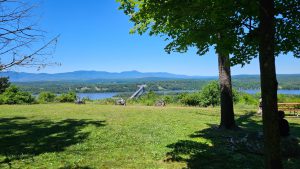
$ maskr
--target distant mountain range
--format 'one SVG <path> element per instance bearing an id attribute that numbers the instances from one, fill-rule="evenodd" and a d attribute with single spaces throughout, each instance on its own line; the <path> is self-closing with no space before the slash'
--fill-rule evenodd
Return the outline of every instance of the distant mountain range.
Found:
<path id="1" fill-rule="evenodd" d="M 95 82 L 103 80 L 135 80 L 139 79 L 148 80 L 157 80 L 180 79 L 199 79 L 208 80 L 217 79 L 217 76 L 191 76 L 174 74 L 162 72 L 152 72 L 146 73 L 135 71 L 126 71 L 118 73 L 109 72 L 101 71 L 78 71 L 62 73 L 51 74 L 43 73 L 30 73 L 20 72 L 8 71 L 6 72 L 1 72 L 0 77 L 9 77 L 11 82 L 36 82 L 59 81 L 72 81 L 83 82 L 90 81 Z M 300 74 L 281 74 L 277 76 L 279 80 L 283 79 L 285 80 L 292 81 L 296 79 L 299 80 L 300 78 Z M 233 79 L 259 80 L 259 75 L 234 75 Z"/>
<path id="2" fill-rule="evenodd" d="M 107 72 L 103 71 L 78 71 L 62 73 L 51 74 L 43 73 L 30 73 L 20 72 L 8 71 L 6 72 L 2 72 L 0 73 L 0 77 L 9 77 L 11 82 L 26 82 L 49 81 L 88 81 L 105 80 L 120 79 L 118 80 L 127 79 L 151 79 L 155 80 L 160 79 L 214 79 L 217 77 L 209 76 L 194 76 L 180 75 L 162 72 L 158 72 L 144 73 L 136 71 L 126 71 L 118 73 Z"/>

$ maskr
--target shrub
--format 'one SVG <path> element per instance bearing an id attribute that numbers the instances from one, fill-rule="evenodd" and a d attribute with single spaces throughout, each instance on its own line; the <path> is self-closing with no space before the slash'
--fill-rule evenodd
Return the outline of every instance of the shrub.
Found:
<path id="1" fill-rule="evenodd" d="M 41 92 L 38 97 L 38 102 L 41 103 L 50 103 L 55 101 L 56 95 L 54 93 L 48 92 Z"/>
<path id="2" fill-rule="evenodd" d="M 138 102 L 140 101 L 141 103 L 147 106 L 151 106 L 155 105 L 156 100 L 158 99 L 158 95 L 154 92 L 153 91 L 149 91 L 148 93 L 143 96 L 139 99 L 138 98 Z"/>
<path id="3" fill-rule="evenodd" d="M 151 91 L 149 91 L 146 95 L 142 96 L 142 99 L 151 100 L 152 99 L 156 99 L 157 98 L 157 94 L 155 92 Z"/>
<path id="4" fill-rule="evenodd" d="M 5 91 L 1 96 L 0 102 L 3 104 L 30 104 L 35 102 L 35 99 L 30 93 L 26 92 L 22 92 L 18 87 L 11 85 L 13 86 L 8 87 Z"/>
<path id="5" fill-rule="evenodd" d="M 282 94 L 278 94 L 278 102 L 282 103 L 287 102 L 297 102 L 295 103 L 300 102 L 300 96 L 298 95 L 290 95 Z"/>
<path id="6" fill-rule="evenodd" d="M 185 105 L 192 106 L 198 106 L 200 105 L 201 95 L 200 93 L 192 93 L 188 94 L 185 94 L 180 100 L 181 103 Z"/>
<path id="7" fill-rule="evenodd" d="M 75 92 L 70 92 L 68 93 L 64 93 L 57 97 L 56 98 L 57 101 L 63 103 L 71 102 L 75 102 L 77 98 L 77 96 Z"/>
<path id="8" fill-rule="evenodd" d="M 236 103 L 238 103 L 240 98 L 240 92 L 236 91 L 238 90 L 232 89 L 233 98 L 233 102 Z"/>
<path id="9" fill-rule="evenodd" d="M 165 101 L 166 104 L 175 103 L 176 101 L 175 102 L 175 97 L 174 96 L 166 95 L 162 97 L 162 100 Z"/>
<path id="10" fill-rule="evenodd" d="M 176 98 L 179 98 L 180 102 L 186 105 L 191 106 L 201 106 L 205 107 L 212 106 L 216 106 L 220 105 L 220 95 L 221 93 L 218 81 L 213 81 L 204 86 L 200 92 L 194 93 L 183 93 L 177 96 L 179 97 Z M 239 93 L 235 90 L 233 90 L 233 101 L 234 103 L 238 102 L 239 98 Z"/>
<path id="11" fill-rule="evenodd" d="M 104 99 L 98 100 L 96 102 L 97 104 L 106 105 L 115 105 L 116 100 L 112 98 L 106 98 L 108 99 Z"/>
<path id="12" fill-rule="evenodd" d="M 5 104 L 4 100 L 4 96 L 2 95 L 0 95 L 0 105 Z"/>
<path id="13" fill-rule="evenodd" d="M 254 95 L 243 93 L 239 93 L 238 96 L 238 103 L 249 105 L 258 105 L 258 101 L 259 102 Z"/>
<path id="14" fill-rule="evenodd" d="M 210 106 L 215 106 L 220 105 L 220 89 L 218 81 L 213 81 L 204 86 L 203 89 L 201 91 L 199 103 L 200 105 L 205 107 Z"/>
<path id="15" fill-rule="evenodd" d="M 81 100 L 84 102 L 93 102 L 91 101 L 93 100 L 88 97 L 83 97 Z"/>

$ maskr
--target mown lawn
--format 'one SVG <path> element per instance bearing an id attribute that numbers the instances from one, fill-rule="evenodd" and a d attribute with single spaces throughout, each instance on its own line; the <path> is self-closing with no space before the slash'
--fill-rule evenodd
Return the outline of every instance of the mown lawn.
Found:
<path id="1" fill-rule="evenodd" d="M 236 120 L 242 130 L 231 132 L 218 130 L 213 126 L 219 124 L 219 108 L 198 108 L 170 107 L 160 108 L 154 107 L 132 106 L 123 107 L 119 106 L 107 106 L 92 104 L 83 105 L 65 104 L 49 104 L 43 105 L 0 106 L 0 168 L 34 168 L 89 169 L 98 168 L 102 169 L 109 168 L 135 168 L 139 169 L 146 168 L 195 168 L 214 169 L 251 168 L 255 169 L 263 167 L 263 155 L 241 150 L 233 150 L 227 140 L 232 137 L 242 137 L 247 133 L 256 133 L 261 131 L 260 117 L 255 115 L 250 109 L 238 108 Z M 300 157 L 284 157 L 285 168 L 300 169 Z M 294 136 L 300 137 L 300 118 L 288 118 L 291 124 L 291 131 Z"/>

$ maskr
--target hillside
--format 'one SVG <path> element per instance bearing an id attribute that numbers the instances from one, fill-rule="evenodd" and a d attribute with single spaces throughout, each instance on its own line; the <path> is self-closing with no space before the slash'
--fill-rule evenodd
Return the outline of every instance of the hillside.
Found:
<path id="1" fill-rule="evenodd" d="M 57 93 L 72 91 L 81 92 L 132 92 L 136 90 L 138 85 L 143 84 L 147 84 L 147 90 L 159 91 L 182 90 L 198 90 L 200 89 L 211 80 L 217 80 L 219 77 L 207 76 L 190 76 L 159 72 L 157 73 L 143 73 L 135 71 L 130 71 L 117 73 L 90 71 L 78 71 L 66 73 L 50 74 L 39 73 L 41 74 L 9 72 L 4 72 L 0 73 L 0 76 L 8 76 L 13 83 L 21 87 L 24 91 L 28 91 L 32 93 L 38 93 L 42 91 L 49 91 Z M 260 89 L 260 79 L 259 75 L 234 75 L 232 78 L 234 88 L 239 89 Z M 279 89 L 300 89 L 300 74 L 278 74 Z"/>
<path id="2" fill-rule="evenodd" d="M 162 72 L 154 72 L 144 73 L 136 71 L 127 71 L 118 73 L 114 72 L 96 71 L 78 71 L 62 73 L 51 74 L 43 73 L 31 73 L 19 72 L 7 71 L 9 72 L 4 72 L 0 73 L 1 78 L 2 77 L 10 77 L 11 82 L 25 82 L 48 81 L 95 81 L 106 80 L 108 81 L 114 79 L 137 79 L 144 78 L 151 79 L 155 78 L 174 79 L 190 79 L 197 78 L 195 79 L 211 78 L 215 78 L 213 77 L 208 77 L 180 75 Z"/>

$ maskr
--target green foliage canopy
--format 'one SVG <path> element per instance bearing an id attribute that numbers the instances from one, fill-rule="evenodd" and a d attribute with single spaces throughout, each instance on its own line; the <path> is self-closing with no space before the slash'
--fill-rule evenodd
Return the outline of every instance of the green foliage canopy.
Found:
<path id="1" fill-rule="evenodd" d="M 204 86 L 200 92 L 197 92 L 183 95 L 180 100 L 181 102 L 182 103 L 189 106 L 203 106 L 201 107 L 215 106 L 220 105 L 220 92 L 221 94 L 220 87 L 218 81 L 213 81 Z"/>
<path id="2" fill-rule="evenodd" d="M 291 53 L 295 58 L 300 58 L 300 0 L 274 0 L 275 4 L 275 12 L 274 16 L 275 18 L 275 56 L 278 56 L 280 54 L 286 54 Z M 260 37 L 259 28 L 259 8 L 260 3 L 257 1 L 248 1 L 249 5 L 239 7 L 237 11 L 236 11 L 243 20 L 242 21 L 243 27 L 240 27 L 241 33 L 239 36 L 240 42 L 236 47 L 237 50 L 234 51 L 233 56 L 231 60 L 234 64 L 241 63 L 243 64 L 248 63 L 254 58 L 258 56 L 259 46 L 259 35 Z"/>
<path id="3" fill-rule="evenodd" d="M 145 105 L 149 106 L 153 106 L 157 100 L 158 99 L 158 95 L 153 91 L 150 91 L 144 95 L 140 98 L 140 101 Z"/>
<path id="4" fill-rule="evenodd" d="M 216 106 L 220 105 L 220 95 L 221 91 L 220 89 L 219 82 L 217 81 L 212 81 L 206 85 L 198 92 L 187 94 L 183 94 L 180 99 L 181 103 L 182 103 L 189 106 L 198 106 L 205 107 L 212 106 Z M 236 104 L 239 101 L 240 97 L 237 91 L 235 90 L 233 90 L 233 100 Z"/>
<path id="5" fill-rule="evenodd" d="M 55 101 L 56 95 L 54 93 L 48 92 L 41 92 L 38 97 L 38 102 L 41 103 L 50 103 Z"/>
<path id="6" fill-rule="evenodd" d="M 231 62 L 233 65 L 240 64 L 248 64 L 254 58 L 258 56 L 259 34 L 259 5 L 258 1 L 254 1 L 242 0 L 238 1 L 230 0 L 191 0 L 187 1 L 177 0 L 117 0 L 120 4 L 120 8 L 126 15 L 130 16 L 130 20 L 134 23 L 134 27 L 130 33 L 135 33 L 166 36 L 166 40 L 170 42 L 165 49 L 168 52 L 176 51 L 177 52 L 186 52 L 189 47 L 196 47 L 200 56 L 209 51 L 209 47 L 215 45 L 217 53 L 221 52 L 227 54 L 232 54 Z M 286 54 L 290 52 L 296 57 L 300 57 L 300 2 L 297 0 L 275 0 L 276 44 L 275 50 L 276 55 L 282 54 Z"/>
<path id="7" fill-rule="evenodd" d="M 23 92 L 17 87 L 13 85 L 9 87 L 8 87 L 3 94 L 0 95 L 0 102 L 3 104 L 30 104 L 35 102 L 35 99 L 31 94 L 27 92 Z"/>
<path id="8" fill-rule="evenodd" d="M 212 82 L 206 85 L 201 91 L 201 100 L 200 104 L 205 107 L 210 106 L 215 106 L 220 105 L 220 92 L 221 94 L 220 87 L 218 81 L 212 81 Z"/>
<path id="9" fill-rule="evenodd" d="M 9 78 L 7 77 L 0 77 L 0 94 L 2 94 L 10 85 Z"/>
<path id="10" fill-rule="evenodd" d="M 70 92 L 68 93 L 64 93 L 59 96 L 56 98 L 58 102 L 64 103 L 71 102 L 75 102 L 77 98 L 77 96 L 75 92 Z"/>
<path id="11" fill-rule="evenodd" d="M 130 20 L 134 23 L 134 27 L 131 31 L 132 33 L 136 32 L 140 34 L 147 33 L 151 35 L 166 35 L 169 42 L 165 49 L 168 52 L 176 51 L 177 52 L 186 52 L 189 47 L 196 47 L 198 55 L 202 55 L 209 51 L 209 46 L 215 46 L 216 51 L 217 53 L 230 54 L 241 52 L 240 47 L 243 42 L 241 37 L 245 34 L 244 15 L 241 15 L 238 10 L 244 9 L 245 6 L 253 6 L 251 2 L 243 0 L 241 1 L 228 0 L 230 1 L 220 0 L 191 0 L 187 1 L 177 0 L 117 0 L 121 4 L 120 9 L 130 16 Z M 243 54 L 249 57 L 254 53 L 248 47 Z M 241 64 L 243 60 L 236 60 Z"/>
<path id="12" fill-rule="evenodd" d="M 196 93 L 184 94 L 182 95 L 180 99 L 180 102 L 185 105 L 190 106 L 200 106 L 201 98 L 201 94 L 198 92 L 194 92 Z"/>

